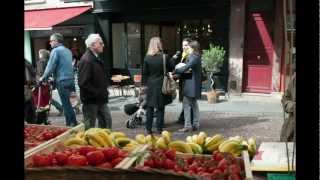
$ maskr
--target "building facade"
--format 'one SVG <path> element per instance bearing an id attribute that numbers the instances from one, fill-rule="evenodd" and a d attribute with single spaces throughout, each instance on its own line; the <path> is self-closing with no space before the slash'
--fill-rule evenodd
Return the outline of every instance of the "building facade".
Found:
<path id="1" fill-rule="evenodd" d="M 197 1 L 185 0 L 178 0 L 173 2 L 168 0 L 153 0 L 152 2 L 145 0 L 137 1 L 117 0 L 95 0 L 93 13 L 96 15 L 100 31 L 108 43 L 108 51 L 105 58 L 109 66 L 113 68 L 122 68 L 129 69 L 132 74 L 140 74 L 149 39 L 153 36 L 159 36 L 162 38 L 165 50 L 169 55 L 173 55 L 177 50 L 181 50 L 181 42 L 184 37 L 190 37 L 196 39 L 200 42 L 202 49 L 206 49 L 210 43 L 222 46 L 226 49 L 227 55 L 222 70 L 221 84 L 224 89 L 232 93 L 241 93 L 245 92 L 260 93 L 268 93 L 281 92 L 284 90 L 287 71 L 290 62 L 286 60 L 288 55 L 288 43 L 286 23 L 288 0 L 279 1 L 273 0 L 268 1 L 260 0 L 232 0 L 223 1 L 201 0 Z"/>
<path id="2" fill-rule="evenodd" d="M 94 18 L 91 12 L 93 7 L 93 2 L 86 0 L 25 0 L 25 58 L 34 64 L 36 59 L 38 59 L 38 53 L 39 49 L 44 49 L 51 50 L 49 42 L 49 38 L 52 33 L 58 32 L 64 35 L 64 45 L 72 50 L 75 57 L 79 57 L 85 50 L 85 46 L 84 41 L 87 35 L 94 32 Z"/>

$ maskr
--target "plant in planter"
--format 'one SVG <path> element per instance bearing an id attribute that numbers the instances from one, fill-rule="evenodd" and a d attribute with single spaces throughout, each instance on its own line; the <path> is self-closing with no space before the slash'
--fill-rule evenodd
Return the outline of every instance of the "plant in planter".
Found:
<path id="1" fill-rule="evenodd" d="M 213 73 L 217 72 L 222 66 L 225 56 L 226 52 L 222 46 L 216 46 L 212 44 L 210 44 L 208 50 L 203 50 L 202 58 L 203 60 L 203 66 L 209 73 L 210 71 L 210 79 L 211 83 L 210 87 L 212 91 L 210 91 L 215 93 L 213 75 Z M 208 99 L 209 101 L 209 98 Z"/>

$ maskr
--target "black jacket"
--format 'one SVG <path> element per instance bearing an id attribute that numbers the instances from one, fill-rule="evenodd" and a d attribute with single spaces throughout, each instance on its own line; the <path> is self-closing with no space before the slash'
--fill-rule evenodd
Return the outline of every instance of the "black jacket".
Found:
<path id="1" fill-rule="evenodd" d="M 80 89 L 80 98 L 83 104 L 103 104 L 108 102 L 108 89 L 107 91 L 108 85 L 107 74 L 104 65 L 103 61 L 99 59 L 88 49 L 83 55 L 79 61 L 78 82 Z"/>
<path id="2" fill-rule="evenodd" d="M 162 108 L 166 105 L 172 102 L 172 97 L 169 95 L 163 95 L 161 89 L 162 89 L 163 77 L 164 77 L 163 72 L 163 54 L 159 54 L 154 56 L 149 56 L 147 55 L 144 60 L 143 73 L 143 84 L 147 86 L 147 106 L 149 106 L 157 108 Z M 166 72 L 172 71 L 174 64 L 166 55 Z"/>
<path id="3" fill-rule="evenodd" d="M 192 74 L 191 78 L 189 78 L 185 79 L 183 89 L 183 95 L 189 97 L 200 99 L 201 95 L 201 57 L 198 55 L 194 54 L 190 54 L 188 58 L 188 63 L 187 61 L 186 66 L 184 66 L 178 69 L 176 69 L 176 73 L 181 74 L 189 70 L 190 67 L 192 70 Z"/>

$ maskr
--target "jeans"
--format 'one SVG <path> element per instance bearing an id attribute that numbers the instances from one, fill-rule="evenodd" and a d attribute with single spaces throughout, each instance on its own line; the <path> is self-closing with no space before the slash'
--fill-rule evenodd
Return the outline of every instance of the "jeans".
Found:
<path id="1" fill-rule="evenodd" d="M 103 128 L 107 128 L 111 129 L 112 127 L 112 120 L 110 111 L 107 105 L 107 103 L 99 105 L 95 104 L 83 104 L 82 108 L 83 114 L 83 118 L 84 116 L 83 122 L 85 125 L 85 129 L 87 129 L 95 127 L 95 122 L 97 118 L 98 120 L 98 127 Z"/>
<path id="2" fill-rule="evenodd" d="M 147 107 L 147 111 L 146 116 L 147 116 L 146 125 L 146 129 L 148 133 L 152 133 L 153 116 L 154 112 L 154 107 L 147 106 L 149 107 Z M 164 122 L 164 108 L 158 108 L 157 111 L 156 116 L 157 114 L 156 127 L 158 132 L 161 132 L 163 128 Z"/>
<path id="3" fill-rule="evenodd" d="M 197 99 L 195 98 L 188 97 L 184 96 L 183 101 L 184 115 L 185 121 L 184 126 L 185 128 L 189 128 L 193 127 L 195 128 L 199 128 L 199 121 L 200 117 L 199 108 L 197 101 Z M 191 122 L 192 119 L 193 118 L 193 122 Z M 192 118 L 191 116 L 191 115 L 193 116 Z M 192 112 L 192 114 L 190 113 Z"/>
<path id="4" fill-rule="evenodd" d="M 76 116 L 71 104 L 70 99 L 70 95 L 74 87 L 74 81 L 73 79 L 70 79 L 66 80 L 62 80 L 58 82 L 57 81 L 57 86 L 58 94 L 59 94 L 63 109 L 65 118 L 66 120 L 66 126 L 75 126 L 77 125 Z"/>

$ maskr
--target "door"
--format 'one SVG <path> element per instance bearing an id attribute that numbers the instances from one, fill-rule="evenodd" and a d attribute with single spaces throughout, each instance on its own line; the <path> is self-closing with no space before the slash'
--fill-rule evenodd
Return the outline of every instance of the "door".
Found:
<path id="1" fill-rule="evenodd" d="M 270 24 L 271 22 L 270 13 L 264 12 L 247 12 L 246 25 L 245 43 L 244 56 L 244 72 L 243 87 L 243 91 L 247 92 L 270 93 L 272 89 L 272 71 L 273 51 L 274 51 L 271 33 L 271 28 Z"/>

